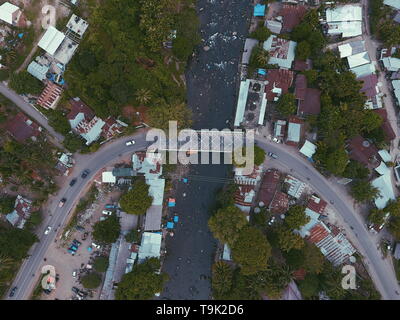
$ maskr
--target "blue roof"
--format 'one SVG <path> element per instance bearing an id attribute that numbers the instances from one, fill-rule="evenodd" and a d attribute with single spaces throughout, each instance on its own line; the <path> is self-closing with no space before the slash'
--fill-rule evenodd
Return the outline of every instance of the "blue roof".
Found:
<path id="1" fill-rule="evenodd" d="M 174 220 L 173 218 L 174 222 L 178 222 L 179 221 L 179 217 L 178 216 L 174 216 Z"/>
<path id="2" fill-rule="evenodd" d="M 167 229 L 173 229 L 174 227 L 174 223 L 172 222 L 167 222 Z"/>
<path id="3" fill-rule="evenodd" d="M 258 69 L 258 73 L 262 75 L 266 75 L 267 73 L 265 69 Z"/>
<path id="4" fill-rule="evenodd" d="M 254 16 L 264 16 L 265 14 L 265 7 L 266 7 L 265 5 L 257 4 L 254 8 Z"/>

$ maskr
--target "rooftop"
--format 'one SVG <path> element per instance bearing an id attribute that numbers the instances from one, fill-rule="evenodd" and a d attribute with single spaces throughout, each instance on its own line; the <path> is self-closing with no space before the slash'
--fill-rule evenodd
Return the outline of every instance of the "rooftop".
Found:
<path id="1" fill-rule="evenodd" d="M 343 58 L 358 54 L 366 51 L 365 45 L 365 41 L 364 41 L 358 40 L 360 41 L 355 41 L 349 42 L 345 44 L 337 46 L 340 53 L 340 57 Z"/>
<path id="2" fill-rule="evenodd" d="M 299 199 L 303 193 L 304 190 L 306 186 L 306 184 L 298 179 L 290 175 L 286 175 L 288 176 L 285 179 L 285 184 L 286 182 L 289 186 L 288 194 L 293 197 L 297 199 Z"/>
<path id="3" fill-rule="evenodd" d="M 70 19 L 67 24 L 67 28 L 71 31 L 78 35 L 80 37 L 84 36 L 83 35 L 86 31 L 88 27 L 88 23 L 83 19 L 74 14 L 73 13 Z"/>
<path id="4" fill-rule="evenodd" d="M 139 262 L 152 257 L 159 258 L 160 256 L 160 252 L 162 239 L 162 235 L 158 233 L 146 232 L 145 231 L 142 235 L 142 239 L 138 254 L 138 256 Z"/>
<path id="5" fill-rule="evenodd" d="M 54 27 L 53 26 L 49 26 L 46 32 L 37 45 L 51 55 L 54 55 L 58 48 L 59 48 L 65 37 L 65 35 Z"/>
<path id="6" fill-rule="evenodd" d="M 20 8 L 8 2 L 4 2 L 0 7 L 0 20 L 10 24 L 16 23 L 16 19 L 18 14 L 20 10 Z"/>
<path id="7" fill-rule="evenodd" d="M 362 163 L 366 166 L 370 165 L 372 161 L 375 160 L 378 153 L 378 149 L 371 143 L 363 138 L 359 135 L 350 140 L 348 144 L 349 156 L 352 159 Z"/>
<path id="8" fill-rule="evenodd" d="M 371 61 L 369 57 L 368 52 L 360 52 L 362 53 L 355 54 L 347 57 L 348 63 L 350 68 L 352 68 L 366 64 L 370 63 Z"/>
<path id="9" fill-rule="evenodd" d="M 264 42 L 263 47 L 265 50 L 269 51 L 269 56 L 268 64 L 276 64 L 280 67 L 286 69 L 290 69 L 294 60 L 295 54 L 296 42 L 280 38 L 274 35 L 272 35 Z"/>
<path id="10" fill-rule="evenodd" d="M 294 28 L 294 27 L 298 25 L 307 12 L 307 7 L 303 5 L 298 5 L 284 4 L 283 7 L 280 12 L 279 15 L 283 17 L 283 21 L 282 32 L 283 33 L 291 32 Z"/>
<path id="11" fill-rule="evenodd" d="M 384 209 L 389 201 L 390 200 L 394 200 L 396 199 L 392 184 L 390 171 L 373 180 L 371 184 L 378 189 L 380 193 L 380 197 L 376 198 L 374 201 L 375 204 L 378 209 Z"/>
<path id="12" fill-rule="evenodd" d="M 279 171 L 275 170 L 270 170 L 266 171 L 263 177 L 260 188 L 258 194 L 258 201 L 263 203 L 268 208 L 273 198 L 278 186 L 280 178 L 280 174 Z"/>
<path id="13" fill-rule="evenodd" d="M 400 2 L 397 0 L 385 0 L 382 2 L 386 5 L 391 6 L 391 7 L 399 10 L 400 8 Z"/>
<path id="14" fill-rule="evenodd" d="M 55 109 L 57 103 L 61 97 L 63 91 L 62 87 L 61 87 L 56 84 L 52 82 L 48 82 L 45 88 L 39 97 L 37 101 L 37 103 L 41 106 L 46 109 Z"/>
<path id="15" fill-rule="evenodd" d="M 275 214 L 282 214 L 286 212 L 288 210 L 289 206 L 289 200 L 288 195 L 282 192 L 278 191 L 274 194 L 274 195 L 269 207 L 270 211 Z"/>
<path id="16" fill-rule="evenodd" d="M 294 73 L 290 70 L 280 69 L 270 69 L 267 73 L 266 79 L 267 83 L 265 86 L 266 97 L 268 101 L 277 101 L 280 96 L 288 92 L 293 82 L 294 77 Z"/>
<path id="17" fill-rule="evenodd" d="M 49 70 L 49 67 L 40 64 L 35 61 L 32 61 L 28 66 L 27 71 L 33 76 L 39 80 L 42 81 L 46 79 L 46 75 Z"/>
<path id="18" fill-rule="evenodd" d="M 23 142 L 29 138 L 34 138 L 40 135 L 42 128 L 35 122 L 31 121 L 23 112 L 19 112 L 15 117 L 8 122 L 7 126 L 7 130 L 13 138 L 19 142 Z"/>
<path id="19" fill-rule="evenodd" d="M 307 140 L 306 140 L 304 144 L 299 151 L 308 158 L 311 159 L 312 157 L 315 153 L 317 148 L 316 145 Z"/>

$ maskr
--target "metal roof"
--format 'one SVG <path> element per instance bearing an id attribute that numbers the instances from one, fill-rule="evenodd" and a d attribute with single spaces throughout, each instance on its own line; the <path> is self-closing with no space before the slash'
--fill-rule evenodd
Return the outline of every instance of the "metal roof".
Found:
<path id="1" fill-rule="evenodd" d="M 34 61 L 32 61 L 28 66 L 27 71 L 33 76 L 39 80 L 42 81 L 46 79 L 46 75 L 49 69 L 49 67 L 42 65 Z"/>
<path id="2" fill-rule="evenodd" d="M 350 68 L 352 68 L 366 64 L 371 62 L 369 56 L 367 52 L 364 52 L 360 53 L 347 57 L 348 63 Z"/>
<path id="3" fill-rule="evenodd" d="M 288 129 L 288 135 L 287 139 L 288 141 L 297 142 L 297 144 L 300 140 L 301 128 L 301 124 L 297 123 L 289 122 Z"/>
<path id="4" fill-rule="evenodd" d="M 141 261 L 147 258 L 156 257 L 154 258 L 159 258 L 160 256 L 160 252 L 162 239 L 162 235 L 158 233 L 144 232 L 142 236 L 142 239 L 138 254 L 138 258 L 140 262 Z"/>
<path id="5" fill-rule="evenodd" d="M 374 64 L 373 63 L 370 63 L 366 64 L 349 69 L 356 75 L 356 78 L 364 77 L 365 76 L 375 73 L 376 69 Z"/>
<path id="6" fill-rule="evenodd" d="M 312 158 L 316 151 L 316 145 L 312 143 L 307 140 L 306 140 L 304 144 L 300 150 L 300 152 L 308 158 Z"/>
<path id="7" fill-rule="evenodd" d="M 13 24 L 13 15 L 16 11 L 20 10 L 20 8 L 8 2 L 4 2 L 0 7 L 0 20 L 4 21 L 10 24 Z"/>
<path id="8" fill-rule="evenodd" d="M 371 184 L 378 189 L 380 193 L 380 197 L 374 200 L 375 204 L 378 209 L 382 209 L 385 208 L 389 200 L 395 200 L 395 196 L 391 179 L 390 171 L 385 174 L 373 180 Z"/>
<path id="9" fill-rule="evenodd" d="M 340 53 L 340 57 L 343 58 L 360 53 L 366 51 L 365 45 L 365 41 L 354 41 L 338 46 L 338 49 Z"/>
<path id="10" fill-rule="evenodd" d="M 268 62 L 270 64 L 276 64 L 280 67 L 286 69 L 291 69 L 292 62 L 294 61 L 295 55 L 295 49 L 297 45 L 296 42 L 280 38 L 272 34 L 263 44 L 263 49 L 269 51 L 270 56 Z"/>
<path id="11" fill-rule="evenodd" d="M 400 9 L 400 4 L 399 0 L 384 0 L 383 4 L 384 2 L 384 4 L 392 7 L 396 9 Z"/>
<path id="12" fill-rule="evenodd" d="M 59 48 L 65 37 L 65 35 L 54 27 L 53 26 L 49 26 L 49 27 L 44 35 L 39 42 L 38 45 L 41 48 L 51 55 L 54 55 L 58 48 Z"/>

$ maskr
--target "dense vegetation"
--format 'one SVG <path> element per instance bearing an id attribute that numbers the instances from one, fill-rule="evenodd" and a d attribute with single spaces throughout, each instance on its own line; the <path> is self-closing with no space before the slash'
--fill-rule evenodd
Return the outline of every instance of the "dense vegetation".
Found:
<path id="1" fill-rule="evenodd" d="M 93 238 L 97 241 L 101 243 L 110 244 L 114 243 L 118 238 L 120 234 L 120 228 L 121 230 L 119 219 L 114 213 L 113 215 L 109 216 L 106 220 L 100 221 L 99 221 L 94 225 L 93 230 Z"/>
<path id="2" fill-rule="evenodd" d="M 149 195 L 149 187 L 146 183 L 144 179 L 137 178 L 132 186 L 132 189 L 128 191 L 121 197 L 120 202 L 121 209 L 125 212 L 129 214 L 134 214 L 138 215 L 145 214 L 147 210 L 151 205 L 153 200 L 152 196 Z"/>

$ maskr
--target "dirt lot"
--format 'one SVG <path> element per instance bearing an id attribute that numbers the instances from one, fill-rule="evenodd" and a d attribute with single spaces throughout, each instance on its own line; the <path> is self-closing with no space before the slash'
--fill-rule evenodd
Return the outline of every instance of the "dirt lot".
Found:
<path id="1" fill-rule="evenodd" d="M 98 221 L 102 215 L 101 211 L 104 209 L 105 204 L 112 202 L 112 200 L 118 199 L 120 195 L 120 191 L 114 191 L 107 194 L 99 193 L 99 196 L 94 205 L 95 209 L 87 223 L 83 226 L 88 233 L 86 240 L 84 240 L 84 232 L 75 231 L 68 235 L 68 241 L 60 240 L 61 235 L 58 235 L 57 242 L 52 243 L 47 254 L 47 262 L 55 267 L 56 271 L 60 276 L 56 289 L 50 295 L 42 294 L 41 299 L 46 300 L 58 299 L 61 300 L 67 300 L 72 299 L 75 295 L 70 289 L 75 286 L 82 290 L 83 288 L 79 281 L 80 276 L 82 276 L 88 271 L 85 267 L 89 263 L 97 256 L 103 254 L 108 255 L 108 248 L 102 248 L 103 252 L 91 247 L 92 241 L 91 233 L 92 229 L 92 225 Z M 82 243 L 79 247 L 74 257 L 67 250 L 73 239 L 76 239 Z M 101 285 L 98 289 L 92 291 L 92 296 L 88 299 L 98 299 L 100 292 Z M 71 275 L 74 270 L 78 270 L 78 274 L 76 278 Z M 90 246 L 93 250 L 91 252 L 87 251 Z"/>

